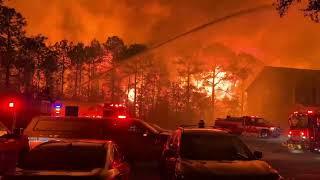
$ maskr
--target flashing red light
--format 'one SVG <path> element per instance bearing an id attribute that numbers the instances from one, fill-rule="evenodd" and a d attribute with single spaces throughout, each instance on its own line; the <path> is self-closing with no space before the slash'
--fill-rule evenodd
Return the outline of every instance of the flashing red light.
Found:
<path id="1" fill-rule="evenodd" d="M 304 132 L 301 132 L 301 136 L 304 136 Z"/>
<path id="2" fill-rule="evenodd" d="M 292 131 L 289 131 L 290 136 L 292 133 Z"/>
<path id="3" fill-rule="evenodd" d="M 9 102 L 8 106 L 10 107 L 8 108 L 14 108 L 15 106 L 14 102 Z"/>
<path id="4" fill-rule="evenodd" d="M 307 112 L 308 114 L 312 114 L 314 112 L 312 110 L 308 110 Z"/>
<path id="5" fill-rule="evenodd" d="M 298 114 L 297 110 L 296 112 L 295 110 L 294 114 Z"/>
<path id="6" fill-rule="evenodd" d="M 118 115 L 118 118 L 121 119 L 125 119 L 127 117 L 124 115 Z"/>

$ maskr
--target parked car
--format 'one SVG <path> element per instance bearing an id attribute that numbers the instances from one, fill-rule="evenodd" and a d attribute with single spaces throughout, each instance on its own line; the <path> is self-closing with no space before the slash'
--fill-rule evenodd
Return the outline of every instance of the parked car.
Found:
<path id="1" fill-rule="evenodd" d="M 67 138 L 82 139 L 84 138 L 89 139 L 111 139 L 117 143 L 121 148 L 130 161 L 157 161 L 160 159 L 164 144 L 169 136 L 169 134 L 160 132 L 147 123 L 141 120 L 129 118 L 120 119 L 116 118 L 95 118 L 73 117 L 38 117 L 33 119 L 31 123 L 27 127 L 23 133 L 29 137 L 30 145 L 32 148 L 37 144 L 45 142 L 50 140 Z"/>
<path id="2" fill-rule="evenodd" d="M 229 130 L 231 133 L 241 135 L 241 134 L 254 135 L 258 137 L 264 138 L 271 137 L 275 138 L 280 136 L 281 132 L 280 128 L 274 125 L 265 119 L 260 117 L 253 116 L 233 117 L 227 116 L 227 118 L 218 118 L 215 122 L 215 127 L 218 128 L 223 128 Z"/>
<path id="3" fill-rule="evenodd" d="M 162 133 L 166 133 L 170 135 L 171 132 L 172 134 L 172 131 L 168 129 L 165 129 L 154 123 L 150 123 L 150 125 L 158 131 Z"/>
<path id="4" fill-rule="evenodd" d="M 168 140 L 163 152 L 161 167 L 161 174 L 164 179 L 180 179 L 180 180 L 199 179 L 203 180 L 210 179 L 279 179 L 281 178 L 277 171 L 270 166 L 267 162 L 259 160 L 262 156 L 261 152 L 257 152 L 252 153 L 248 147 L 236 136 L 220 130 L 210 128 L 178 128 Z"/>
<path id="5" fill-rule="evenodd" d="M 15 168 L 16 163 L 18 162 L 20 157 L 22 157 L 25 153 L 29 151 L 28 139 L 24 136 L 19 134 L 12 133 L 4 124 L 0 122 L 0 175 L 6 173 L 13 173 Z"/>
<path id="6" fill-rule="evenodd" d="M 130 172 L 130 167 L 120 152 L 116 144 L 111 141 L 83 140 L 67 140 L 59 141 L 53 140 L 39 145 L 26 154 L 18 166 L 14 175 L 5 175 L 3 179 L 42 179 L 46 180 L 53 179 L 105 179 L 109 180 L 128 179 Z"/>

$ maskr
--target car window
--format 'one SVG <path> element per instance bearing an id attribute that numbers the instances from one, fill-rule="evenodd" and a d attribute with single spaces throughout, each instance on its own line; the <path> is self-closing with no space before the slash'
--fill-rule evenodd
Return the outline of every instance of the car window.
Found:
<path id="1" fill-rule="evenodd" d="M 94 120 L 90 121 L 66 120 L 39 120 L 35 125 L 32 133 L 35 135 L 40 134 L 55 135 L 59 134 L 60 137 L 63 137 L 65 135 L 69 137 L 70 136 L 79 137 L 77 138 L 103 137 L 107 127 L 103 126 L 104 124 L 97 121 L 95 122 Z"/>
<path id="2" fill-rule="evenodd" d="M 238 138 L 234 136 L 225 135 L 221 135 L 202 133 L 188 133 L 182 135 L 181 144 L 181 156 L 184 158 L 194 160 L 247 160 L 252 159 L 252 155 L 250 151 L 242 141 Z"/>
<path id="3" fill-rule="evenodd" d="M 106 156 L 106 152 L 102 146 L 98 147 L 93 147 L 85 145 L 86 146 L 74 146 L 69 143 L 60 143 L 58 144 L 49 144 L 41 146 L 41 145 L 30 151 L 25 157 L 22 162 L 19 166 L 24 169 L 35 170 L 91 170 L 97 168 L 103 168 L 105 164 Z"/>
<path id="4" fill-rule="evenodd" d="M 128 129 L 128 133 L 129 132 L 137 134 L 152 133 L 157 133 L 157 130 L 156 130 L 151 126 L 147 123 L 142 121 L 134 121 L 129 125 Z"/>

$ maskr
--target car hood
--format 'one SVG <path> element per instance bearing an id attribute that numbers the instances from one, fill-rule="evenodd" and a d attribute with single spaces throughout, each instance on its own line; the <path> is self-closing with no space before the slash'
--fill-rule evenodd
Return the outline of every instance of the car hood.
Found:
<path id="1" fill-rule="evenodd" d="M 181 161 L 178 167 L 183 174 L 202 175 L 210 176 L 208 175 L 217 176 L 238 176 L 236 177 L 243 176 L 261 176 L 270 175 L 272 174 L 277 175 L 277 171 L 272 168 L 269 164 L 263 161 L 258 160 L 246 161 L 211 161 L 189 160 L 181 160 Z"/>
<path id="2" fill-rule="evenodd" d="M 63 179 L 74 179 L 83 178 L 87 179 L 88 178 L 104 176 L 105 177 L 112 177 L 112 173 L 108 172 L 106 172 L 101 168 L 97 168 L 90 171 L 72 171 L 46 170 L 25 170 L 17 168 L 16 173 L 12 175 L 6 177 L 12 177 L 8 179 L 12 179 L 39 179 L 45 179 L 49 178 L 56 179 L 56 178 Z"/>

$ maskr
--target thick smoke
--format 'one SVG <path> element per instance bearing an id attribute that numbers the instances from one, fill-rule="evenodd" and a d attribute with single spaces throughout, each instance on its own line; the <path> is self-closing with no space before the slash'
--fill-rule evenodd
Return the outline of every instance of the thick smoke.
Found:
<path id="1" fill-rule="evenodd" d="M 27 19 L 28 23 L 27 32 L 30 34 L 35 34 L 42 33 L 49 37 L 49 41 L 53 42 L 63 39 L 88 42 L 94 38 L 102 41 L 106 40 L 106 36 L 117 35 L 123 38 L 126 42 L 131 43 L 138 42 L 150 45 L 156 44 L 185 31 L 214 19 L 242 9 L 251 8 L 271 1 L 261 0 L 179 0 L 174 1 L 170 0 L 54 0 L 47 1 L 39 0 L 30 0 L 26 1 L 18 0 L 12 0 L 7 3 L 13 7 L 17 8 Z M 235 51 L 244 51 L 252 54 L 256 56 L 267 64 L 272 65 L 311 68 L 320 68 L 320 47 L 318 43 L 320 39 L 320 26 L 306 18 L 297 10 L 290 11 L 288 16 L 281 19 L 275 11 L 271 10 L 252 14 L 245 15 L 225 21 L 193 35 L 190 38 L 190 43 L 195 40 L 205 43 L 214 42 L 221 42 Z"/>

